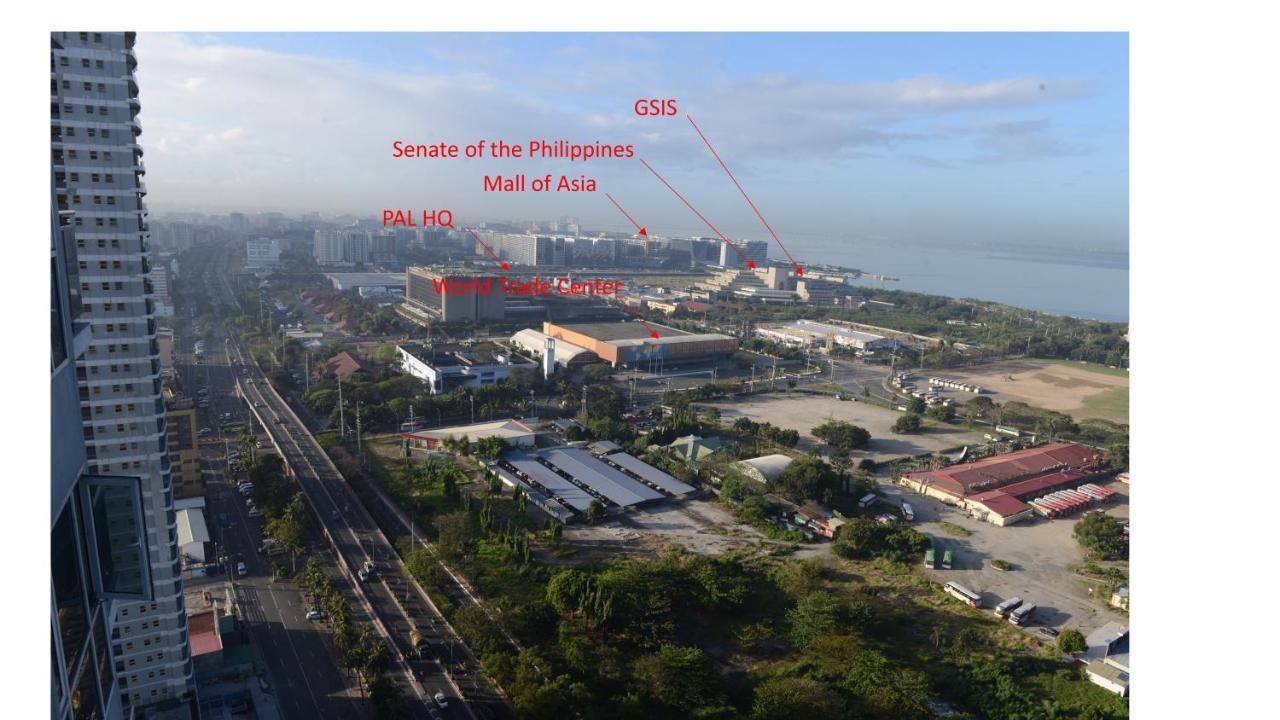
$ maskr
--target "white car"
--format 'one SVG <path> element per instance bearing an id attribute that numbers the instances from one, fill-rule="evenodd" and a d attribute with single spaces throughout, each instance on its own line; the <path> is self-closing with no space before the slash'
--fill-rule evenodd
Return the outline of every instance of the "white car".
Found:
<path id="1" fill-rule="evenodd" d="M 306 619 L 311 620 L 317 620 L 324 619 L 326 616 L 323 610 L 313 608 L 307 612 Z"/>
<path id="2" fill-rule="evenodd" d="M 362 582 L 366 582 L 368 579 L 368 575 L 363 569 L 359 569 L 357 573 L 358 579 Z"/>
<path id="3" fill-rule="evenodd" d="M 434 700 L 440 708 L 448 708 L 448 703 L 446 697 L 442 691 L 437 690 L 433 697 Z"/>
<path id="4" fill-rule="evenodd" d="M 204 436 L 212 434 L 213 430 L 208 427 L 204 427 L 199 429 L 198 434 Z"/>
<path id="5" fill-rule="evenodd" d="M 247 515 L 250 518 L 257 518 L 262 517 L 262 513 L 259 509 L 255 507 L 251 507 Z"/>
<path id="6" fill-rule="evenodd" d="M 236 568 L 237 574 L 242 577 L 248 574 L 247 564 L 243 561 L 237 562 Z"/>

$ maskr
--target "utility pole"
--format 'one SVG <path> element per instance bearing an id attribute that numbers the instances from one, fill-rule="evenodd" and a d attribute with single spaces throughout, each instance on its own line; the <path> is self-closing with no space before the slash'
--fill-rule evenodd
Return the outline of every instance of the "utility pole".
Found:
<path id="1" fill-rule="evenodd" d="M 360 412 L 361 404 L 359 400 L 357 402 L 356 414 L 357 436 L 357 451 L 362 463 L 364 462 L 364 458 L 362 450 L 362 437 L 361 414 Z"/>
<path id="2" fill-rule="evenodd" d="M 338 391 L 339 399 L 338 399 L 340 414 L 340 439 L 345 441 L 345 426 L 343 405 L 342 386 L 341 377 L 339 374 L 338 379 Z"/>
<path id="3" fill-rule="evenodd" d="M 474 392 L 469 395 L 470 404 L 471 424 L 475 424 Z"/>
<path id="4" fill-rule="evenodd" d="M 310 376 L 309 365 L 310 351 L 306 349 L 304 362 L 305 364 L 305 382 L 306 392 L 309 392 L 309 386 Z"/>

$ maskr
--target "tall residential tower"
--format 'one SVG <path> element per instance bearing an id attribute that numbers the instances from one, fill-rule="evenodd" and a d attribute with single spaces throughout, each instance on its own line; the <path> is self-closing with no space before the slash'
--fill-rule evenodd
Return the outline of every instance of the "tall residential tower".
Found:
<path id="1" fill-rule="evenodd" d="M 194 690 L 178 551 L 170 459 L 167 450 L 165 409 L 161 394 L 159 349 L 148 254 L 149 235 L 145 210 L 138 86 L 135 78 L 134 33 L 86 32 L 51 33 L 51 142 L 56 208 L 69 213 L 75 257 L 65 269 L 69 289 L 79 294 L 80 311 L 76 319 L 90 326 L 87 348 L 76 362 L 75 373 L 88 476 L 115 478 L 127 486 L 131 480 L 139 490 L 148 561 L 140 571 L 150 586 L 144 602 L 126 600 L 114 603 L 108 625 L 113 666 L 119 681 L 119 700 L 125 715 L 138 707 L 189 696 Z M 60 444 L 81 441 L 53 435 L 55 456 Z"/>

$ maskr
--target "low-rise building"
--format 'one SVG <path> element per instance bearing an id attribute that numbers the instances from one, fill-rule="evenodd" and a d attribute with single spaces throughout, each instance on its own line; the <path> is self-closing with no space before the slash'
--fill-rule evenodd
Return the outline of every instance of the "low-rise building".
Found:
<path id="1" fill-rule="evenodd" d="M 685 463 L 694 464 L 705 459 L 724 448 L 724 442 L 719 437 L 705 438 L 692 434 L 677 439 L 667 446 L 672 453 Z"/>
<path id="2" fill-rule="evenodd" d="M 197 410 L 195 400 L 183 395 L 174 384 L 165 385 L 163 391 L 166 419 L 166 438 L 171 466 L 174 496 L 179 499 L 204 495 L 205 487 L 200 458 Z"/>
<path id="3" fill-rule="evenodd" d="M 1129 629 L 1118 622 L 1110 622 L 1090 633 L 1086 638 L 1087 650 L 1077 658 L 1083 663 L 1086 676 L 1095 684 L 1121 696 L 1127 696 L 1129 691 L 1131 665 L 1129 649 Z"/>
<path id="4" fill-rule="evenodd" d="M 486 423 L 401 433 L 401 437 L 407 441 L 410 447 L 429 450 L 439 447 L 447 438 L 465 438 L 469 444 L 473 444 L 484 438 L 499 437 L 513 447 L 532 448 L 535 444 L 535 430 L 522 422 L 513 418 Z"/>
<path id="5" fill-rule="evenodd" d="M 318 371 L 322 376 L 331 375 L 340 378 L 345 378 L 356 372 L 370 372 L 370 368 L 362 360 L 344 351 L 320 364 Z"/>
<path id="6" fill-rule="evenodd" d="M 772 454 L 749 459 L 746 459 L 733 463 L 732 467 L 747 476 L 762 484 L 768 484 L 771 480 L 776 480 L 793 460 L 790 456 L 779 454 Z"/>
<path id="7" fill-rule="evenodd" d="M 511 377 L 519 369 L 537 370 L 539 364 L 531 359 L 512 353 L 495 352 L 484 348 L 410 343 L 396 346 L 403 371 L 426 382 L 432 394 L 445 394 L 459 387 L 477 387 L 490 385 Z"/>

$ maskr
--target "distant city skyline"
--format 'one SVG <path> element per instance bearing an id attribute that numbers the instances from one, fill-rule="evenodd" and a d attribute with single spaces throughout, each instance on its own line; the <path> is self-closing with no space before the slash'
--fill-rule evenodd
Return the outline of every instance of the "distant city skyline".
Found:
<path id="1" fill-rule="evenodd" d="M 255 34 L 187 35 L 142 33 L 138 40 L 150 203 L 156 211 L 331 213 L 376 216 L 382 208 L 449 207 L 461 223 L 577 216 L 584 227 L 629 232 L 630 225 L 603 195 L 610 191 L 651 233 L 702 236 L 712 233 L 634 159 L 591 162 L 391 159 L 391 141 L 466 143 L 486 139 L 629 143 L 730 237 L 768 239 L 759 222 L 682 115 L 693 115 L 783 240 L 789 237 L 871 238 L 887 244 L 1016 244 L 1124 252 L 1128 244 L 1128 42 L 1125 34 L 415 34 Z M 592 175 L 601 185 L 596 193 L 484 193 L 480 188 L 485 173 Z M 681 118 L 636 118 L 631 103 L 645 97 L 677 97 Z"/>

